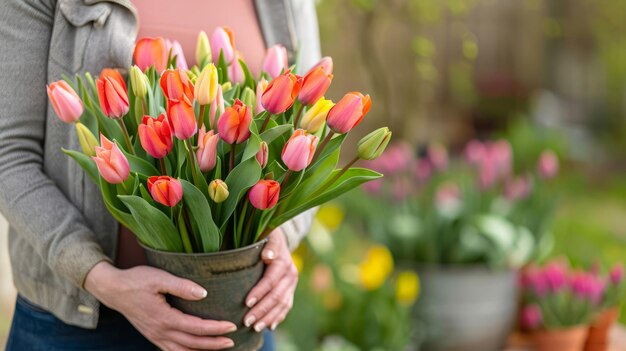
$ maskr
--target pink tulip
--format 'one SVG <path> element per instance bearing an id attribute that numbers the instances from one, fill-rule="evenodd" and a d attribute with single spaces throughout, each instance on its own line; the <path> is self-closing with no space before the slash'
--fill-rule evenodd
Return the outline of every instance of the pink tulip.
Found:
<path id="1" fill-rule="evenodd" d="M 537 168 L 539 175 L 544 179 L 550 179 L 556 176 L 559 170 L 559 161 L 556 155 L 553 151 L 549 150 L 544 150 L 541 154 L 538 161 Z"/>
<path id="2" fill-rule="evenodd" d="M 243 84 L 245 81 L 245 75 L 241 63 L 238 61 L 242 58 L 241 54 L 238 50 L 235 54 L 235 57 L 232 64 L 228 68 L 228 73 L 230 81 L 236 84 Z"/>
<path id="3" fill-rule="evenodd" d="M 543 273 L 546 282 L 549 289 L 552 293 L 557 293 L 561 291 L 566 287 L 567 283 L 567 268 L 561 264 L 557 262 L 550 263 L 544 268 Z"/>
<path id="4" fill-rule="evenodd" d="M 275 78 L 279 76 L 283 70 L 287 70 L 288 66 L 288 58 L 286 48 L 280 44 L 276 44 L 268 49 L 264 58 L 262 66 L 262 70 L 270 75 L 271 78 Z"/>
<path id="5" fill-rule="evenodd" d="M 510 174 L 512 167 L 512 150 L 511 146 L 509 142 L 505 140 L 498 140 L 490 145 L 487 151 L 490 155 L 492 161 L 494 163 L 499 178 Z"/>
<path id="6" fill-rule="evenodd" d="M 448 153 L 446 149 L 443 145 L 435 143 L 428 146 L 427 151 L 428 158 L 432 165 L 435 171 L 443 171 L 447 169 L 448 163 Z"/>
<path id="7" fill-rule="evenodd" d="M 265 109 L 262 104 L 262 96 L 264 92 L 268 85 L 268 81 L 263 78 L 257 83 L 256 94 L 256 101 L 255 114 L 258 114 L 264 111 L 265 111 Z"/>
<path id="8" fill-rule="evenodd" d="M 286 143 L 283 148 L 281 157 L 288 169 L 297 172 L 309 166 L 311 162 L 319 140 L 317 136 L 308 133 L 302 129 L 297 129 Z"/>
<path id="9" fill-rule="evenodd" d="M 250 136 L 251 113 L 250 109 L 246 106 L 237 98 L 233 106 L 226 108 L 224 112 L 220 117 L 218 123 L 218 131 L 220 138 L 229 144 L 239 144 L 247 140 Z"/>
<path id="10" fill-rule="evenodd" d="M 528 272 L 528 281 L 530 290 L 539 298 L 546 296 L 549 292 L 549 288 L 547 280 L 542 270 L 536 269 Z"/>
<path id="11" fill-rule="evenodd" d="M 415 167 L 415 175 L 419 183 L 424 183 L 430 179 L 430 178 L 433 173 L 433 168 L 431 164 L 428 160 L 424 158 L 421 158 L 417 160 Z"/>
<path id="12" fill-rule="evenodd" d="M 273 208 L 277 203 L 279 199 L 280 195 L 280 184 L 273 180 L 266 180 L 262 179 L 257 182 L 251 189 L 249 192 L 249 199 L 252 205 L 259 210 L 263 210 Z"/>
<path id="13" fill-rule="evenodd" d="M 262 96 L 262 106 L 272 114 L 279 114 L 284 112 L 292 106 L 302 87 L 302 77 L 292 74 L 291 71 L 286 71 L 284 74 L 277 77 L 269 83 Z"/>
<path id="14" fill-rule="evenodd" d="M 168 207 L 173 207 L 179 203 L 183 195 L 183 189 L 179 180 L 168 176 L 150 176 L 147 182 L 148 189 L 153 199 L 157 202 Z"/>
<path id="15" fill-rule="evenodd" d="M 100 146 L 95 147 L 96 156 L 92 157 L 95 162 L 101 176 L 110 184 L 118 184 L 123 182 L 128 178 L 130 171 L 128 160 L 121 151 L 118 146 L 101 134 L 100 137 Z"/>
<path id="16" fill-rule="evenodd" d="M 322 67 L 324 71 L 327 75 L 331 75 L 333 72 L 333 61 L 331 57 L 327 56 L 321 59 L 318 63 L 313 66 L 310 70 L 311 71 L 319 67 Z"/>
<path id="17" fill-rule="evenodd" d="M 65 123 L 70 123 L 77 122 L 80 118 L 84 110 L 82 102 L 80 98 L 67 82 L 61 80 L 51 83 L 47 88 L 47 93 L 51 103 L 59 119 Z"/>
<path id="18" fill-rule="evenodd" d="M 183 101 L 189 105 L 193 105 L 194 93 L 194 88 L 193 84 L 183 69 L 176 69 L 174 70 L 166 70 L 160 78 L 160 86 L 165 96 L 169 103 Z"/>
<path id="19" fill-rule="evenodd" d="M 303 84 L 298 97 L 300 101 L 303 105 L 309 105 L 313 104 L 323 97 L 330 85 L 334 75 L 325 73 L 324 67 L 317 67 L 307 73 L 303 79 Z"/>
<path id="20" fill-rule="evenodd" d="M 268 160 L 269 153 L 268 144 L 264 141 L 262 142 L 261 142 L 259 150 L 256 155 L 256 158 L 262 168 L 265 168 L 267 164 Z"/>
<path id="21" fill-rule="evenodd" d="M 156 71 L 160 74 L 164 70 L 166 69 L 168 52 L 166 45 L 166 42 L 163 38 L 160 37 L 156 38 L 143 38 L 138 41 L 135 46 L 133 57 L 136 64 L 144 73 L 149 67 L 154 66 Z"/>
<path id="22" fill-rule="evenodd" d="M 521 313 L 521 324 L 523 328 L 530 329 L 536 329 L 540 327 L 543 318 L 541 309 L 537 304 L 532 304 L 524 307 Z"/>
<path id="23" fill-rule="evenodd" d="M 515 201 L 527 198 L 531 194 L 532 188 L 532 178 L 528 176 L 519 176 L 512 178 L 506 180 L 504 187 L 504 195 L 507 200 L 511 201 Z"/>
<path id="24" fill-rule="evenodd" d="M 466 145 L 464 153 L 465 158 L 468 163 L 473 164 L 480 164 L 484 157 L 486 152 L 486 148 L 484 144 L 478 140 L 472 140 Z"/>
<path id="25" fill-rule="evenodd" d="M 184 101 L 178 102 L 170 102 L 168 104 L 168 119 L 174 135 L 181 140 L 185 140 L 190 138 L 195 135 L 198 129 L 195 114 L 193 107 Z"/>
<path id="26" fill-rule="evenodd" d="M 622 283 L 624 275 L 624 266 L 620 264 L 615 264 L 617 265 L 613 266 L 609 273 L 609 277 L 610 281 L 613 285 L 619 285 Z"/>
<path id="27" fill-rule="evenodd" d="M 213 125 L 216 121 L 216 116 L 219 117 L 225 110 L 224 99 L 221 85 L 217 84 L 217 90 L 216 97 L 214 101 L 215 102 L 210 105 L 209 114 L 210 122 L 212 127 L 214 126 Z"/>
<path id="28" fill-rule="evenodd" d="M 235 57 L 235 46 L 234 37 L 231 29 L 225 26 L 217 27 L 212 34 L 210 42 L 211 46 L 212 58 L 213 62 L 217 65 L 219 61 L 220 53 L 222 53 L 225 61 L 228 65 L 232 64 Z"/>
<path id="29" fill-rule="evenodd" d="M 170 54 L 172 58 L 176 57 L 176 68 L 179 69 L 188 70 L 188 67 L 186 59 L 184 55 L 184 52 L 181 45 L 179 41 L 166 39 L 166 46 L 167 52 L 172 54 Z"/>
<path id="30" fill-rule="evenodd" d="M 104 114 L 110 118 L 119 119 L 123 117 L 129 110 L 129 100 L 125 84 L 118 73 L 113 75 L 110 71 L 103 71 L 100 77 L 96 81 L 97 92 L 101 109 Z"/>
<path id="31" fill-rule="evenodd" d="M 369 111 L 371 107 L 371 100 L 369 95 L 364 95 L 358 92 L 349 92 L 329 111 L 327 118 L 327 123 L 333 132 L 343 134 L 348 132 L 358 125 Z"/>
<path id="32" fill-rule="evenodd" d="M 165 115 L 161 114 L 157 119 L 148 116 L 144 116 L 141 125 L 138 126 L 138 133 L 141 145 L 145 151 L 153 157 L 159 159 L 163 158 L 171 151 L 173 144 L 171 129 L 169 123 L 166 119 Z"/>
<path id="33" fill-rule="evenodd" d="M 199 131 L 198 138 L 198 148 L 196 153 L 199 167 L 202 172 L 208 172 L 215 168 L 217 157 L 217 144 L 219 140 L 219 136 L 215 134 L 213 130 L 210 130 L 207 134 L 204 127 Z"/>

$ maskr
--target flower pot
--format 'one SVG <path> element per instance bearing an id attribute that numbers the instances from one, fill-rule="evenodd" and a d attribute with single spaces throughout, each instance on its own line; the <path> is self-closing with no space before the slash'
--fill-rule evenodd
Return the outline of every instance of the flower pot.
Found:
<path id="1" fill-rule="evenodd" d="M 238 330 L 225 336 L 234 340 L 235 346 L 227 350 L 257 350 L 263 345 L 263 336 L 252 329 L 244 326 L 243 321 L 245 315 L 249 310 L 244 301 L 250 291 L 261 278 L 264 272 L 265 265 L 261 259 L 261 252 L 267 240 L 262 241 L 239 249 L 210 253 L 198 253 L 190 254 L 159 251 L 144 247 L 148 264 L 161 269 L 179 277 L 189 279 L 204 287 L 208 293 L 208 297 L 199 301 L 188 301 L 168 294 L 167 300 L 172 306 L 187 314 L 193 315 L 205 319 L 230 321 L 237 325 Z"/>
<path id="2" fill-rule="evenodd" d="M 414 324 L 416 339 L 415 343 L 422 346 L 420 350 L 437 351 L 499 351 L 503 349 L 515 318 L 517 298 L 517 272 L 513 270 L 495 271 L 482 266 L 417 266 L 416 270 L 421 280 L 421 293 L 414 310 Z"/>
<path id="3" fill-rule="evenodd" d="M 619 314 L 619 310 L 616 306 L 602 311 L 592 322 L 589 328 L 584 350 L 587 351 L 604 351 L 608 349 L 609 343 L 609 333 L 611 328 L 617 319 Z"/>
<path id="4" fill-rule="evenodd" d="M 584 346 L 586 336 L 588 327 L 584 325 L 582 326 L 571 327 L 566 329 L 544 330 L 540 330 L 533 332 L 533 339 L 537 351 L 553 351 L 557 350 L 562 351 L 582 351 Z"/>

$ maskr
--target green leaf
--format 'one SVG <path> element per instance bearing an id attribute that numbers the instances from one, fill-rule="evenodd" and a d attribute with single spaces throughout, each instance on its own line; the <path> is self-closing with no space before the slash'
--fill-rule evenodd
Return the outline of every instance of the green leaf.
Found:
<path id="1" fill-rule="evenodd" d="M 135 233 L 143 237 L 152 236 L 153 249 L 174 252 L 182 252 L 182 242 L 178 231 L 170 219 L 159 210 L 152 206 L 142 198 L 137 196 L 118 195 L 118 197 L 126 206 L 130 211 L 137 224 L 139 230 Z"/>
<path id="2" fill-rule="evenodd" d="M 292 131 L 292 126 L 288 124 L 284 124 L 286 125 L 279 125 L 265 131 L 261 134 L 261 139 L 267 143 L 267 144 L 271 144 L 274 140 L 284 134 L 288 131 Z"/>
<path id="3" fill-rule="evenodd" d="M 313 170 L 309 168 L 306 169 L 302 181 L 298 187 L 296 193 L 295 191 L 287 201 L 291 204 L 297 204 L 299 203 L 308 196 L 313 193 L 327 180 L 329 175 L 335 168 L 338 163 L 341 149 L 337 148 L 334 152 L 319 163 L 317 163 L 317 167 Z"/>
<path id="4" fill-rule="evenodd" d="M 260 148 L 261 139 L 257 134 L 253 133 L 251 133 L 251 134 L 245 149 L 244 150 L 242 158 L 240 162 L 242 162 L 256 156 Z"/>
<path id="5" fill-rule="evenodd" d="M 261 173 L 261 167 L 255 158 L 251 158 L 236 166 L 230 173 L 225 180 L 229 190 L 230 194 L 226 201 L 222 203 L 222 210 L 218 225 L 223 229 L 228 219 L 233 213 L 240 198 L 245 195 L 246 191 L 255 184 L 260 179 Z"/>
<path id="6" fill-rule="evenodd" d="M 228 70 L 228 65 L 225 60 L 223 53 L 223 51 L 220 51 L 218 61 L 216 67 L 218 70 L 218 79 L 220 84 L 224 84 L 225 82 L 229 81 Z"/>
<path id="7" fill-rule="evenodd" d="M 147 161 L 134 155 L 132 155 L 127 152 L 121 147 L 119 147 L 126 157 L 129 163 L 130 168 L 131 172 L 134 172 L 148 177 L 150 176 L 161 175 L 157 168 L 155 167 Z"/>
<path id="8" fill-rule="evenodd" d="M 256 90 L 256 85 L 255 81 L 246 64 L 243 60 L 239 59 L 240 64 L 245 77 L 245 78 L 244 86 L 246 86 L 253 90 L 253 91 Z"/>
<path id="9" fill-rule="evenodd" d="M 181 179 L 180 181 L 183 187 L 184 194 L 183 197 L 183 201 L 185 205 L 185 209 L 189 210 L 190 219 L 195 222 L 201 237 L 203 252 L 214 252 L 219 251 L 221 244 L 221 234 L 213 219 L 210 207 L 206 197 L 194 185 L 187 181 Z"/>
<path id="10" fill-rule="evenodd" d="M 94 183 L 99 184 L 100 178 L 98 170 L 95 161 L 90 157 L 80 152 L 72 150 L 64 149 L 63 147 L 62 151 L 66 154 L 74 159 L 94 182 Z"/>

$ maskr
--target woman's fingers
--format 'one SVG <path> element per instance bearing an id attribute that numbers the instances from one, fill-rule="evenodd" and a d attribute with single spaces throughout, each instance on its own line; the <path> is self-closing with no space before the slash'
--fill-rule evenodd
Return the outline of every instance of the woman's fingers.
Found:
<path id="1" fill-rule="evenodd" d="M 283 308 L 287 307 L 291 308 L 292 298 L 289 293 L 297 282 L 297 278 L 289 274 L 283 277 L 274 288 L 259 301 L 246 316 L 243 323 L 247 326 L 254 325 L 254 329 L 258 332 L 269 326 L 273 323 L 274 319 Z"/>
<path id="2" fill-rule="evenodd" d="M 175 308 L 171 308 L 171 315 L 167 317 L 167 321 L 166 323 L 169 328 L 198 336 L 218 336 L 230 333 L 236 331 L 236 325 L 230 322 L 226 321 L 205 320 L 198 317 L 185 314 Z"/>
<path id="3" fill-rule="evenodd" d="M 190 349 L 209 350 L 219 350 L 232 347 L 234 346 L 234 342 L 230 339 L 226 337 L 203 337 L 191 335 L 184 332 L 173 331 L 169 333 L 170 339 L 179 345 Z"/>
<path id="4" fill-rule="evenodd" d="M 285 274 L 289 264 L 284 260 L 280 259 L 274 261 L 268 265 L 262 279 L 257 284 L 250 292 L 246 300 L 246 305 L 251 308 L 256 305 L 256 303 L 265 297 L 281 280 Z"/>
<path id="5" fill-rule="evenodd" d="M 261 256 L 265 263 L 269 264 L 277 258 L 278 254 L 284 251 L 284 247 L 286 247 L 285 238 L 280 227 L 271 233 L 268 237 L 268 241 L 265 246 L 262 252 Z"/>

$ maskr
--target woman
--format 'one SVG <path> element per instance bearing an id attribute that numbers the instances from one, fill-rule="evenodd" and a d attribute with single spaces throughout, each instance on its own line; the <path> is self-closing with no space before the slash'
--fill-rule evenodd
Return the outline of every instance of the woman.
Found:
<path id="1" fill-rule="evenodd" d="M 206 291 L 197 284 L 144 265 L 140 250 L 129 232 L 120 227 L 107 212 L 97 188 L 74 162 L 60 152 L 61 147 L 79 149 L 73 128 L 59 122 L 47 101 L 44 84 L 82 71 L 97 74 L 105 67 L 129 67 L 137 31 L 148 33 L 156 31 L 185 43 L 188 35 L 203 30 L 210 32 L 216 25 L 229 25 L 235 28 L 237 36 L 247 38 L 238 46 L 254 68 L 267 46 L 280 42 L 292 49 L 298 44 L 303 69 L 319 59 L 315 15 L 312 0 L 293 1 L 293 10 L 285 0 L 258 0 L 255 12 L 253 0 L 206 1 L 196 0 L 165 1 L 146 0 L 3 0 L 0 4 L 0 101 L 0 210 L 10 223 L 9 244 L 14 282 L 19 293 L 7 350 L 143 350 L 158 347 L 166 350 L 221 349 L 232 346 L 232 340 L 221 336 L 233 330 L 233 323 L 198 319 L 171 308 L 162 295 L 167 293 L 191 300 L 206 298 Z M 274 329 L 284 318 L 291 305 L 298 276 L 289 253 L 307 231 L 311 218 L 307 214 L 273 232 L 262 256 L 268 265 L 265 275 L 245 301 L 252 308 L 244 322 L 260 332 L 267 328 Z M 191 13 L 203 13 L 197 17 L 192 21 L 184 16 Z M 227 13 L 232 14 L 230 23 L 224 23 Z"/>

